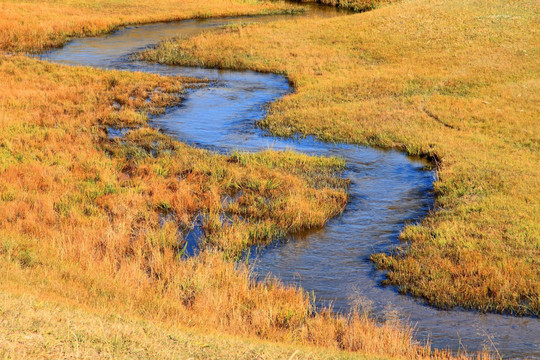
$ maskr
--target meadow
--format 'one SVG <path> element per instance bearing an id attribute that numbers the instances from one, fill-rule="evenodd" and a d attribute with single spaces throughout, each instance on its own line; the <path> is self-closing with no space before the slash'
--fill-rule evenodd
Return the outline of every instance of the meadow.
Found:
<path id="1" fill-rule="evenodd" d="M 389 254 L 374 254 L 372 258 L 379 268 L 388 270 L 386 284 L 398 286 L 399 291 L 423 298 L 430 304 L 442 308 L 461 308 L 535 316 L 540 315 L 540 163 L 539 140 L 540 66 L 538 24 L 540 9 L 538 2 L 493 0 L 471 1 L 412 0 L 379 5 L 375 10 L 342 18 L 285 21 L 266 24 L 246 24 L 208 33 L 186 40 L 169 40 L 141 54 L 144 59 L 163 63 L 276 72 L 288 76 L 297 91 L 273 105 L 262 125 L 274 134 L 281 136 L 312 135 L 324 141 L 346 142 L 400 150 L 430 159 L 436 168 L 438 178 L 435 184 L 437 198 L 435 210 L 418 225 L 407 227 L 400 236 L 404 244 Z"/>
<path id="2" fill-rule="evenodd" d="M 340 159 L 309 157 L 289 152 L 219 155 L 183 145 L 146 126 L 147 116 L 179 101 L 175 94 L 190 83 L 188 79 L 162 78 L 146 74 L 129 74 L 54 65 L 18 56 L 4 56 L 0 65 L 3 92 L 0 97 L 2 133 L 0 242 L 2 286 L 6 291 L 32 296 L 42 301 L 57 301 L 107 314 L 135 316 L 148 320 L 197 328 L 210 328 L 238 335 L 257 335 L 262 338 L 391 355 L 428 351 L 413 344 L 408 332 L 392 325 L 380 326 L 357 314 L 350 318 L 338 317 L 324 311 L 315 315 L 308 295 L 294 288 L 285 287 L 270 278 L 267 283 L 254 283 L 247 267 L 232 261 L 241 245 L 269 242 L 279 234 L 323 225 L 326 220 L 340 212 L 346 203 L 346 182 L 334 176 L 344 166 Z M 202 216 L 208 250 L 192 258 L 182 257 L 183 239 L 196 216 Z M 123 139 L 109 139 L 107 132 L 111 125 L 135 127 Z M 234 204 L 223 201 L 240 190 L 244 191 Z M 229 215 L 230 223 L 221 224 L 221 214 Z"/>
<path id="3" fill-rule="evenodd" d="M 0 309 L 1 357 L 6 358 L 94 358 L 98 357 L 127 358 L 232 358 L 452 358 L 446 351 L 433 351 L 413 340 L 413 330 L 404 324 L 376 322 L 360 310 L 342 316 L 325 309 L 315 309 L 308 294 L 270 278 L 263 282 L 254 282 L 249 266 L 236 262 L 241 251 L 252 244 L 264 244 L 293 232 L 319 227 L 343 210 L 347 201 L 347 180 L 340 177 L 345 164 L 338 158 L 312 157 L 290 152 L 267 151 L 255 154 L 236 153 L 221 155 L 187 146 L 147 126 L 148 118 L 181 101 L 178 94 L 190 86 L 205 86 L 191 79 L 55 65 L 24 56 L 24 52 L 37 52 L 60 45 L 74 36 L 102 34 L 122 24 L 200 17 L 296 11 L 289 4 L 246 1 L 185 2 L 180 6 L 167 1 L 138 1 L 92 2 L 68 0 L 43 2 L 1 1 L 0 106 Z M 185 238 L 197 225 L 205 231 L 203 248 L 198 256 L 185 256 Z M 130 130 L 121 138 L 109 136 L 118 128 Z"/>
<path id="4" fill-rule="evenodd" d="M 102 0 L 91 1 L 81 0 L 49 0 L 45 1 L 33 0 L 24 1 L 2 0 L 0 4 L 0 11 L 3 19 L 0 23 L 0 50 L 11 52 L 23 52 L 36 53 L 54 47 L 59 47 L 74 37 L 93 36 L 107 33 L 123 25 L 173 21 L 186 19 L 246 15 L 253 15 L 283 13 L 291 13 L 299 9 L 296 6 L 279 1 L 262 2 L 254 0 L 239 1 L 235 0 L 212 0 L 208 1 L 186 0 L 180 3 L 169 0 L 139 0 L 135 2 L 127 0 L 116 0 L 112 1 Z"/>
<path id="5" fill-rule="evenodd" d="M 236 261 L 242 250 L 253 244 L 265 244 L 292 232 L 321 227 L 346 207 L 348 181 L 339 176 L 345 165 L 341 159 L 272 151 L 221 155 L 187 146 L 147 126 L 148 118 L 181 101 L 177 94 L 191 86 L 205 86 L 189 79 L 54 65 L 23 56 L 61 45 L 73 37 L 103 34 L 122 25 L 181 19 L 296 12 L 295 4 L 241 0 L 184 1 L 180 4 L 168 0 L 106 1 L 67 0 L 31 1 L 0 0 L 0 186 L 0 312 L 1 356 L 5 358 L 29 357 L 198 358 L 451 358 L 451 354 L 416 343 L 407 324 L 376 322 L 360 309 L 341 316 L 326 309 L 315 309 L 308 294 L 273 279 L 255 283 L 249 267 Z M 168 42 L 143 55 L 152 61 L 250 69 L 283 73 L 289 77 L 298 91 L 273 105 L 263 125 L 277 135 L 312 134 L 326 141 L 342 141 L 396 148 L 433 159 L 438 167 L 438 209 L 419 226 L 406 228 L 402 236 L 410 245 L 392 255 L 380 254 L 373 259 L 389 270 L 388 281 L 439 306 L 461 306 L 520 313 L 538 313 L 538 148 L 534 103 L 538 100 L 534 32 L 525 37 L 518 27 L 534 26 L 535 3 L 530 2 L 521 7 L 495 0 L 465 6 L 463 2 L 442 3 L 428 0 L 380 5 L 373 12 L 327 20 L 295 20 L 264 25 L 235 26 L 189 40 Z M 205 231 L 204 248 L 198 256 L 185 257 L 185 237 L 197 225 Z M 465 25 L 464 15 L 481 20 L 476 34 Z M 131 129 L 122 139 L 109 136 L 113 128 Z M 471 62 L 471 49 L 484 58 Z M 504 16 L 491 17 L 499 9 Z"/>

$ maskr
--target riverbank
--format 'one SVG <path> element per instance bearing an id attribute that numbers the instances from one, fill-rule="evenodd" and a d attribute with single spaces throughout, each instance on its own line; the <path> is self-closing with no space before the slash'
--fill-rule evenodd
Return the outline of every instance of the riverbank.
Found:
<path id="1" fill-rule="evenodd" d="M 3 0 L 0 3 L 0 11 L 3 17 L 0 23 L 0 50 L 17 53 L 37 53 L 52 48 L 61 46 L 72 38 L 94 36 L 109 33 L 120 26 L 201 18 L 284 13 L 293 13 L 300 8 L 293 4 L 280 1 L 271 2 L 245 1 L 232 1 L 210 0 L 203 3 L 195 0 L 182 1 L 180 5 L 169 0 L 139 0 L 135 3 L 127 0 L 113 1 L 99 0 L 90 2 L 85 0 L 63 1 L 51 1 L 45 2 L 34 0 L 19 1 Z"/>
<path id="2" fill-rule="evenodd" d="M 239 345 L 241 353 L 264 355 L 266 350 L 259 350 L 259 341 L 279 341 L 286 345 L 268 345 L 271 358 L 291 353 L 305 346 L 319 346 L 303 357 L 363 357 L 429 357 L 450 358 L 446 352 L 434 352 L 413 342 L 411 330 L 393 322 L 378 324 L 360 313 L 342 317 L 325 311 L 314 313 L 307 293 L 272 281 L 257 283 L 251 279 L 249 269 L 228 260 L 249 242 L 268 242 L 277 234 L 321 226 L 344 208 L 346 200 L 346 183 L 336 177 L 344 166 L 342 160 L 271 151 L 258 154 L 219 155 L 186 146 L 148 127 L 148 116 L 180 101 L 176 94 L 194 83 L 189 79 L 160 77 L 148 74 L 109 71 L 49 64 L 22 56 L 4 55 L 0 56 L 0 125 L 4 130 L 0 136 L 0 195 L 1 285 L 6 297 L 2 307 L 4 332 L 10 339 L 4 355 L 55 356 L 134 356 L 140 346 L 147 348 L 131 335 L 141 332 L 137 318 L 158 324 L 156 341 L 167 341 L 188 328 L 199 334 L 204 327 L 255 340 Z M 179 241 L 193 229 L 195 216 L 202 214 L 204 231 L 213 235 L 215 249 L 181 261 L 184 242 Z M 257 206 L 242 210 L 244 216 L 255 220 L 246 224 L 239 218 L 232 226 L 222 227 L 223 199 L 234 196 L 239 190 Z M 67 32 L 65 40 L 77 32 L 64 30 L 30 38 L 17 49 L 17 36 L 25 37 L 26 32 L 16 33 L 4 51 L 53 47 L 56 34 Z M 117 326 L 102 316 L 128 318 L 125 334 L 96 330 L 95 323 Z M 66 334 L 60 324 L 72 308 L 77 314 Z M 17 28 L 25 14 L 1 22 L 4 29 Z M 40 19 L 26 14 L 34 34 L 40 33 Z M 124 138 L 110 137 L 116 127 L 132 129 Z M 100 9 L 80 3 L 85 12 L 101 18 Z M 23 14 L 32 6 L 8 4 L 11 10 L 18 9 Z M 197 336 L 221 344 L 220 335 Z M 21 345 L 17 339 L 30 337 L 41 340 Z M 103 339 L 104 333 L 116 337 L 113 344 Z M 107 31 L 105 23 L 90 31 Z M 57 14 L 53 13 L 43 21 L 52 21 Z M 200 348 L 195 356 L 208 356 Z M 218 358 L 230 355 L 216 350 Z"/>
<path id="3" fill-rule="evenodd" d="M 540 312 L 540 231 L 539 226 L 540 200 L 537 104 L 540 84 L 536 36 L 538 7 L 535 2 L 510 3 L 498 0 L 484 2 L 416 0 L 388 5 L 367 13 L 333 19 L 307 20 L 229 27 L 218 33 L 207 33 L 185 41 L 169 41 L 143 54 L 144 59 L 166 63 L 275 72 L 288 75 L 297 91 L 273 105 L 263 125 L 274 134 L 284 136 L 299 134 L 312 135 L 326 141 L 341 141 L 403 150 L 410 154 L 428 157 L 436 163 L 439 180 L 435 184 L 438 209 L 419 225 L 406 227 L 401 237 L 407 245 L 390 254 L 373 255 L 378 267 L 388 270 L 386 283 L 398 286 L 400 291 L 424 298 L 429 304 L 443 308 L 456 307 L 537 316 Z"/>
<path id="4" fill-rule="evenodd" d="M 108 313 L 95 313 L 88 309 L 81 309 L 77 306 L 69 306 L 27 295 L 9 295 L 3 291 L 0 295 L 0 307 L 2 311 L 0 356 L 4 359 L 62 358 L 71 357 L 82 359 L 110 358 L 117 359 L 209 359 L 290 359 L 391 359 L 386 357 L 364 356 L 347 352 L 264 341 L 256 338 L 236 337 L 210 331 L 203 332 L 176 326 L 167 326 L 146 319 Z"/>

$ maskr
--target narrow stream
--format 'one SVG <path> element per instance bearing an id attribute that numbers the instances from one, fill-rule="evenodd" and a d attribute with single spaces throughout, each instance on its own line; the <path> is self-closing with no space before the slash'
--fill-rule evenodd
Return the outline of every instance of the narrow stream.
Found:
<path id="1" fill-rule="evenodd" d="M 351 179 L 350 202 L 341 216 L 330 221 L 324 229 L 296 236 L 283 243 L 264 249 L 255 260 L 256 273 L 263 277 L 269 273 L 277 276 L 285 283 L 299 284 L 306 290 L 314 293 L 319 303 L 333 302 L 336 311 L 346 311 L 355 299 L 362 298 L 363 304 L 370 304 L 374 317 L 397 316 L 416 327 L 416 338 L 423 343 L 429 339 L 433 347 L 472 351 L 495 348 L 505 358 L 540 358 L 540 320 L 536 318 L 524 318 L 464 311 L 440 311 L 424 305 L 420 301 L 398 294 L 395 288 L 379 286 L 385 273 L 375 270 L 368 257 L 373 253 L 388 251 L 397 244 L 399 231 L 408 223 L 420 220 L 433 206 L 432 184 L 434 180 L 434 173 L 424 170 L 425 163 L 395 151 L 384 151 L 351 145 L 322 143 L 310 138 L 300 140 L 280 139 L 269 136 L 255 126 L 255 122 L 264 117 L 266 105 L 292 91 L 287 79 L 281 76 L 244 71 L 227 71 L 151 64 L 129 60 L 130 54 L 170 37 L 189 37 L 206 30 L 233 22 L 262 22 L 291 17 L 283 16 L 265 16 L 222 19 L 197 20 L 126 27 L 107 36 L 74 40 L 64 47 L 41 55 L 41 59 L 59 63 L 121 70 L 150 72 L 165 75 L 180 75 L 214 80 L 210 86 L 187 91 L 182 104 L 153 119 L 151 125 L 187 143 L 221 152 L 236 150 L 250 151 L 291 149 L 309 154 L 340 156 L 347 161 L 346 177 Z M 346 15 L 346 13 L 329 7 L 309 6 L 305 16 L 322 17 Z"/>

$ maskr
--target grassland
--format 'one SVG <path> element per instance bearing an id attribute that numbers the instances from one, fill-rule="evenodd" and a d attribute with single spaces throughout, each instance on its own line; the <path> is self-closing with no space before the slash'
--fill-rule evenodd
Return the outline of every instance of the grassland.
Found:
<path id="1" fill-rule="evenodd" d="M 4 92 L 0 95 L 2 131 L 0 241 L 2 282 L 5 289 L 21 289 L 42 299 L 49 297 L 116 314 L 130 314 L 150 320 L 175 323 L 197 328 L 210 328 L 244 336 L 257 335 L 262 338 L 391 355 L 425 352 L 411 342 L 409 333 L 390 325 L 381 327 L 364 317 L 340 318 L 324 312 L 313 315 L 308 295 L 275 282 L 254 283 L 247 268 L 227 260 L 240 245 L 271 240 L 275 233 L 318 226 L 342 209 L 346 201 L 345 183 L 333 175 L 343 166 L 341 159 L 313 158 L 288 152 L 268 152 L 251 155 L 239 153 L 223 156 L 185 146 L 145 126 L 147 112 L 154 113 L 178 100 L 174 95 L 188 79 L 161 78 L 145 74 L 128 74 L 53 65 L 22 57 L 2 57 L 0 71 Z M 181 260 L 182 239 L 190 229 L 195 216 L 202 216 L 209 249 L 198 256 Z M 107 128 L 112 125 L 136 127 L 121 140 L 107 138 Z M 244 192 L 236 201 L 224 207 L 223 199 L 240 190 Z M 230 217 L 230 223 L 222 225 L 219 217 L 224 214 Z M 242 206 L 245 198 L 252 206 Z M 237 212 L 246 220 L 237 220 Z"/>
<path id="2" fill-rule="evenodd" d="M 194 82 L 188 79 L 52 65 L 14 53 L 33 52 L 60 45 L 71 37 L 103 33 L 121 24 L 194 17 L 261 13 L 290 10 L 289 5 L 248 1 L 213 1 L 202 4 L 197 2 L 139 1 L 92 2 L 67 0 L 43 2 L 0 1 L 0 49 L 0 205 L 0 335 L 0 354 L 5 358 L 91 358 L 102 357 L 125 358 L 169 357 L 226 358 L 366 358 L 389 357 L 414 358 L 430 357 L 449 358 L 448 353 L 434 352 L 413 342 L 410 329 L 391 322 L 379 324 L 359 312 L 340 317 L 323 309 L 315 313 L 308 295 L 271 279 L 260 284 L 252 280 L 249 268 L 234 261 L 240 250 L 253 243 L 265 243 L 285 233 L 321 226 L 345 207 L 347 182 L 338 176 L 344 165 L 340 159 L 311 157 L 288 152 L 218 155 L 184 145 L 147 127 L 148 116 L 180 102 L 177 93 Z M 205 232 L 205 246 L 199 256 L 184 258 L 184 237 L 193 229 L 196 218 Z M 108 137 L 112 127 L 132 129 L 120 140 Z"/>
<path id="3" fill-rule="evenodd" d="M 116 359 L 216 359 L 220 358 L 233 359 L 326 359 L 387 359 L 386 357 L 364 356 L 347 352 L 331 351 L 326 349 L 266 342 L 259 339 L 214 334 L 210 331 L 204 333 L 173 326 L 165 326 L 145 320 L 112 314 L 96 314 L 79 308 L 56 304 L 26 295 L 8 295 L 3 292 L 0 296 L 0 309 L 2 316 L 0 331 L 2 342 L 0 349 L 0 358 L 5 359 L 52 358 L 56 359 L 73 357 L 79 359 L 111 358 Z"/>
<path id="4" fill-rule="evenodd" d="M 229 27 L 217 33 L 208 33 L 184 41 L 172 40 L 144 53 L 144 59 L 166 63 L 275 72 L 288 75 L 297 91 L 273 105 L 264 124 L 273 134 L 284 136 L 299 134 L 312 135 L 326 141 L 339 141 L 397 149 L 432 159 L 437 168 L 438 179 L 435 184 L 437 202 L 435 211 L 419 225 L 406 227 L 401 236 L 405 244 L 391 253 L 372 256 L 378 266 L 388 270 L 386 283 L 397 285 L 400 291 L 424 298 L 431 304 L 443 308 L 458 307 L 526 315 L 540 315 L 540 142 L 539 105 L 540 101 L 539 5 L 536 1 L 470 0 L 412 0 L 383 6 L 373 11 L 346 17 L 314 20 L 303 19 L 265 24 Z"/>
<path id="5" fill-rule="evenodd" d="M 183 0 L 181 3 L 169 0 L 139 0 L 135 2 L 127 0 L 117 0 L 113 1 L 103 0 L 90 1 L 80 0 L 49 0 L 45 1 L 33 0 L 18 1 L 12 0 L 1 0 L 0 5 L 0 11 L 2 18 L 0 25 L 0 49 L 12 52 L 39 52 L 52 47 L 60 46 L 73 37 L 77 37 L 97 35 L 109 32 L 121 25 L 180 20 L 184 19 L 279 13 L 286 13 L 295 11 L 297 7 L 280 1 L 236 0 L 211 0 L 202 2 L 195 0 Z"/>

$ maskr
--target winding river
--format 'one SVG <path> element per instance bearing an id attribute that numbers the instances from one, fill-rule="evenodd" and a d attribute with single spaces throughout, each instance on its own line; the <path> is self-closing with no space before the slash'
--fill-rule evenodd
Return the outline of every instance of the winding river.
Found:
<path id="1" fill-rule="evenodd" d="M 255 17 L 194 20 L 126 27 L 107 36 L 74 40 L 62 48 L 40 55 L 41 59 L 58 63 L 131 71 L 151 72 L 163 75 L 180 75 L 213 80 L 210 86 L 187 90 L 182 104 L 153 119 L 150 124 L 188 144 L 222 152 L 235 150 L 256 151 L 267 149 L 290 149 L 310 154 L 340 156 L 348 162 L 344 176 L 351 178 L 350 201 L 342 215 L 330 221 L 324 229 L 303 234 L 262 250 L 254 262 L 256 273 L 264 277 L 270 272 L 285 283 L 298 284 L 315 295 L 319 303 L 333 302 L 336 311 L 346 311 L 357 298 L 368 304 L 375 317 L 397 316 L 415 327 L 417 339 L 422 342 L 429 340 L 433 347 L 472 351 L 495 348 L 505 358 L 540 358 L 540 320 L 466 311 L 440 311 L 424 305 L 422 301 L 398 294 L 395 288 L 379 286 L 385 273 L 375 270 L 369 259 L 371 253 L 388 251 L 397 244 L 399 231 L 408 223 L 420 220 L 434 205 L 432 186 L 435 174 L 424 169 L 426 164 L 418 159 L 412 159 L 397 151 L 385 151 L 345 144 L 326 144 L 311 138 L 298 140 L 274 138 L 257 128 L 254 123 L 264 117 L 266 105 L 292 91 L 287 78 L 272 74 L 159 65 L 129 60 L 129 55 L 172 36 L 189 37 L 210 29 L 238 21 L 261 22 L 285 18 L 287 16 L 262 16 Z M 322 17 L 345 16 L 345 12 L 328 7 L 309 6 L 304 16 Z"/>

